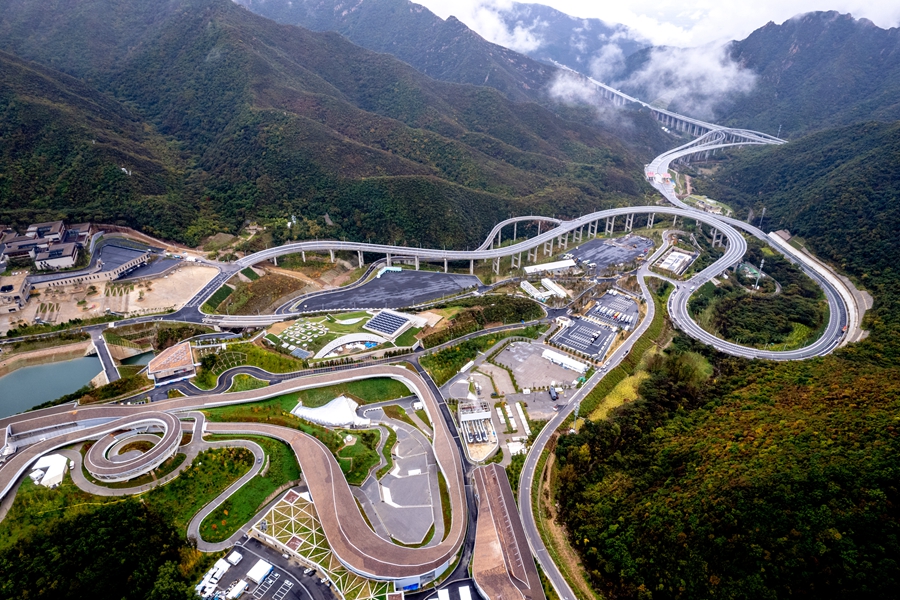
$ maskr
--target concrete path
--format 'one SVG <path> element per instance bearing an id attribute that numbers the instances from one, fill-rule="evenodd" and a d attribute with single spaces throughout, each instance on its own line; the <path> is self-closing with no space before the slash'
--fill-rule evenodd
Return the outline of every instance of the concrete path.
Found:
<path id="1" fill-rule="evenodd" d="M 224 550 L 232 546 L 243 534 L 243 528 L 239 530 L 229 538 L 221 542 L 211 543 L 203 541 L 199 531 L 202 521 L 261 471 L 265 458 L 265 454 L 262 448 L 256 443 L 249 440 L 229 440 L 214 442 L 203 442 L 210 448 L 244 447 L 254 454 L 254 463 L 246 474 L 236 481 L 218 496 L 210 502 L 194 516 L 188 524 L 187 537 L 196 540 L 197 548 L 204 552 L 214 552 Z M 244 523 L 244 528 L 256 522 L 255 518 L 248 523 Z"/>
<path id="2" fill-rule="evenodd" d="M 115 364 L 114 360 L 111 355 L 102 334 L 102 329 L 92 329 L 90 332 L 93 343 L 107 378 L 110 383 L 120 379 L 120 375 Z"/>

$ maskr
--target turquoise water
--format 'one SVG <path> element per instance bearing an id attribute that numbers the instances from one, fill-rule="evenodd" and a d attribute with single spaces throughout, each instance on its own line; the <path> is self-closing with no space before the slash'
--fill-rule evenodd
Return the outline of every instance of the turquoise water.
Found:
<path id="1" fill-rule="evenodd" d="M 22 412 L 34 406 L 54 399 L 77 390 L 85 385 L 102 370 L 100 360 L 94 356 L 18 369 L 18 370 L 0 378 L 0 418 Z"/>
<path id="2" fill-rule="evenodd" d="M 154 356 L 154 353 L 151 351 L 122 360 L 122 364 L 129 365 L 147 365 Z"/>

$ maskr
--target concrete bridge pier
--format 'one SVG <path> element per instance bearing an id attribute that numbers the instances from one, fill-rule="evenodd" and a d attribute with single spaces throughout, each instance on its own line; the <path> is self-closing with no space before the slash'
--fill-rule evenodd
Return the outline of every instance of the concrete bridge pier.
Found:
<path id="1" fill-rule="evenodd" d="M 274 256 L 273 259 L 274 266 L 278 267 L 277 260 L 278 256 Z"/>
<path id="2" fill-rule="evenodd" d="M 568 238 L 569 234 L 567 231 L 565 234 L 558 237 L 557 240 L 557 246 L 562 248 L 567 249 L 568 243 Z"/>
<path id="3" fill-rule="evenodd" d="M 470 259 L 470 275 L 474 275 L 474 259 Z"/>
<path id="4" fill-rule="evenodd" d="M 500 273 L 500 257 L 496 257 L 493 261 L 493 270 L 494 274 L 499 275 Z"/>
<path id="5" fill-rule="evenodd" d="M 510 268 L 513 270 L 517 269 L 521 267 L 521 252 L 517 255 L 511 255 L 511 261 Z"/>
<path id="6" fill-rule="evenodd" d="M 387 252 L 386 257 L 386 266 L 388 266 L 388 267 L 392 266 L 391 258 L 391 254 Z"/>
<path id="7" fill-rule="evenodd" d="M 588 237 L 591 238 L 596 237 L 598 232 L 599 221 L 595 221 L 588 224 Z"/>
<path id="8" fill-rule="evenodd" d="M 414 257 L 415 261 L 415 270 L 418 271 L 419 269 L 419 257 L 417 256 Z"/>
<path id="9" fill-rule="evenodd" d="M 615 216 L 611 217 L 607 217 L 606 222 L 605 231 L 605 235 L 610 236 L 614 232 L 615 220 Z"/>
<path id="10" fill-rule="evenodd" d="M 651 213 L 648 215 L 647 224 L 647 228 L 649 229 L 653 227 L 653 225 L 655 217 L 655 213 Z"/>
<path id="11" fill-rule="evenodd" d="M 333 264 L 335 261 L 334 249 L 331 250 L 329 250 L 330 255 L 330 259 Z"/>
<path id="12" fill-rule="evenodd" d="M 674 229 L 677 225 L 677 215 L 673 215 L 673 219 L 672 226 Z"/>
<path id="13" fill-rule="evenodd" d="M 513 240 L 514 242 L 517 238 L 517 222 L 514 222 L 513 224 L 514 228 L 513 236 Z"/>
<path id="14" fill-rule="evenodd" d="M 552 237 L 551 239 L 544 243 L 544 252 L 545 256 L 547 256 L 552 255 L 553 251 L 553 243 L 554 241 Z"/>
<path id="15" fill-rule="evenodd" d="M 716 229 L 712 229 L 712 247 L 714 248 L 720 246 L 725 246 L 724 239 L 724 234 Z"/>
<path id="16" fill-rule="evenodd" d="M 582 227 L 572 232 L 573 239 L 573 243 L 581 243 L 583 239 L 583 231 L 584 227 L 582 225 Z"/>
<path id="17" fill-rule="evenodd" d="M 362 251 L 358 251 L 358 265 L 361 269 L 364 265 L 364 260 Z"/>
<path id="18" fill-rule="evenodd" d="M 631 213 L 627 215 L 626 216 L 625 231 L 630 233 L 633 229 L 633 227 L 634 213 Z"/>
<path id="19" fill-rule="evenodd" d="M 530 262 L 536 262 L 538 258 L 538 247 L 536 246 L 527 250 L 527 260 Z"/>
<path id="20" fill-rule="evenodd" d="M 306 261 L 306 258 L 305 251 L 301 251 L 302 260 L 305 264 Z"/>
<path id="21" fill-rule="evenodd" d="M 445 257 L 443 261 L 444 263 L 444 273 L 448 273 L 448 262 L 446 258 Z"/>

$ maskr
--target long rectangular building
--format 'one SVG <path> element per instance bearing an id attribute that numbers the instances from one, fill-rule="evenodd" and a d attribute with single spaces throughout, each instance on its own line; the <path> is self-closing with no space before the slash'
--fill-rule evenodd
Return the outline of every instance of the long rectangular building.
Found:
<path id="1" fill-rule="evenodd" d="M 526 275 L 548 272 L 563 272 L 576 267 L 576 262 L 571 259 L 523 267 Z"/>
<path id="2" fill-rule="evenodd" d="M 543 350 L 542 357 L 546 360 L 582 374 L 588 370 L 588 365 L 561 353 L 550 350 Z"/>

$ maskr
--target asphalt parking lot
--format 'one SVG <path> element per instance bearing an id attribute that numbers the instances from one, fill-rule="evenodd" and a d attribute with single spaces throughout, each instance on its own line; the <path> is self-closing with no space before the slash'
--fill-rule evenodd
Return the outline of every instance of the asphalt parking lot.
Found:
<path id="1" fill-rule="evenodd" d="M 610 293 L 606 293 L 598 299 L 593 307 L 588 311 L 587 316 L 605 323 L 630 330 L 634 329 L 639 324 L 639 308 L 636 302 L 631 298 L 622 294 Z M 620 313 L 619 319 L 614 318 L 614 315 L 604 314 L 603 309 Z M 623 316 L 629 317 L 625 320 Z"/>
<path id="2" fill-rule="evenodd" d="M 273 570 L 260 586 L 252 583 L 241 597 L 254 600 L 334 600 L 335 596 L 330 587 L 320 582 L 315 572 L 308 575 L 303 574 L 305 568 L 285 558 L 278 552 L 253 539 L 245 539 L 233 548 L 243 555 L 243 560 L 237 565 L 230 568 L 220 583 L 221 587 L 225 587 L 233 581 L 245 580 L 247 572 L 261 559 L 273 564 Z M 226 556 L 230 555 L 232 550 L 228 550 Z"/>
<path id="3" fill-rule="evenodd" d="M 310 298 L 296 309 L 306 312 L 349 309 L 401 308 L 422 303 L 448 295 L 459 293 L 465 289 L 480 285 L 480 280 L 475 276 L 422 271 L 404 270 L 400 272 L 386 272 L 381 278 L 372 280 L 355 289 L 331 292 Z"/>
<path id="4" fill-rule="evenodd" d="M 630 262 L 638 257 L 649 253 L 655 244 L 650 239 L 634 235 L 630 235 L 619 238 L 611 239 L 597 239 L 591 240 L 569 251 L 577 260 L 596 263 L 599 270 L 613 265 Z"/>

